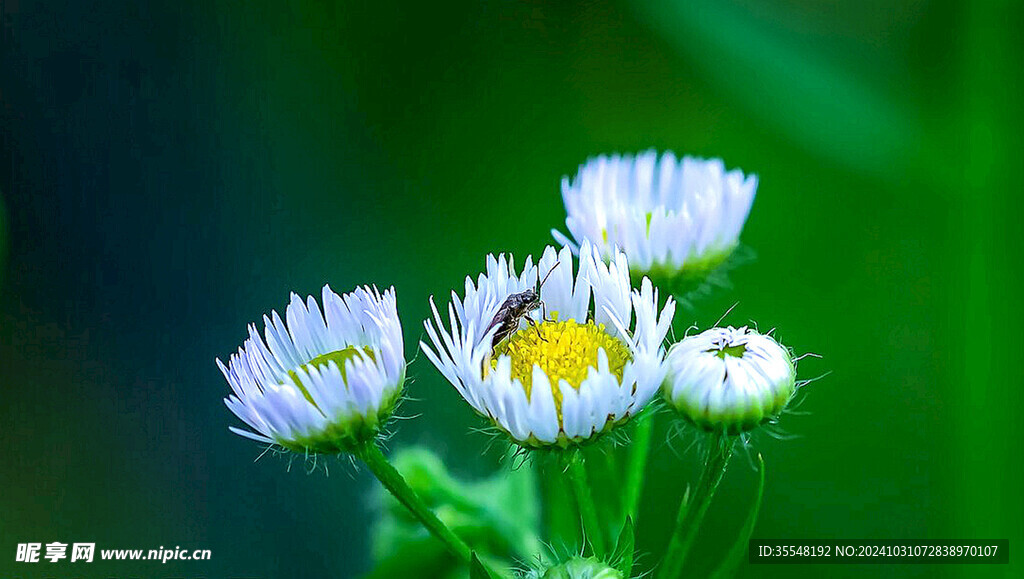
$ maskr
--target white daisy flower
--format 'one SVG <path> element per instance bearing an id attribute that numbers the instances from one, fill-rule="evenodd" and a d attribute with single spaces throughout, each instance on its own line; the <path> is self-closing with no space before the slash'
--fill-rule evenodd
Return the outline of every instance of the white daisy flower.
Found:
<path id="1" fill-rule="evenodd" d="M 732 434 L 748 431 L 761 424 L 772 420 L 786 407 L 796 390 L 796 369 L 790 353 L 770 336 L 761 334 L 746 327 L 730 328 L 713 328 L 682 340 L 671 347 L 667 357 L 669 372 L 662 389 L 667 402 L 689 420 L 707 431 L 722 431 Z"/>
<path id="2" fill-rule="evenodd" d="M 225 366 L 218 358 L 217 363 L 234 392 L 225 399 L 226 406 L 252 430 L 229 428 L 237 434 L 264 443 L 278 445 L 297 452 L 334 453 L 354 450 L 359 444 L 372 440 L 392 413 L 403 387 L 406 367 L 401 325 L 397 313 L 394 287 L 382 294 L 376 288 L 364 287 L 340 296 L 325 285 L 322 292 L 323 313 L 312 295 L 305 302 L 293 293 L 283 321 L 276 311 L 264 317 L 265 340 L 259 335 L 255 323 L 249 326 L 249 337 Z"/>
<path id="3" fill-rule="evenodd" d="M 729 257 L 738 244 L 740 234 L 751 208 L 757 187 L 757 176 L 746 176 L 739 170 L 726 171 L 723 160 L 685 157 L 678 161 L 672 152 L 667 152 L 659 159 L 655 150 L 635 156 L 598 156 L 581 165 L 575 179 L 562 178 L 562 195 L 567 212 L 566 225 L 575 242 L 557 230 L 551 232 L 559 242 L 574 248 L 585 239 L 597 244 L 606 260 L 619 248 L 627 254 L 635 274 L 651 276 L 656 282 L 700 280 Z"/>
<path id="4" fill-rule="evenodd" d="M 467 276 L 463 299 L 453 292 L 446 326 L 431 298 L 434 317 L 424 323 L 432 346 L 420 342 L 422 350 L 472 407 L 521 445 L 531 447 L 568 446 L 590 440 L 642 410 L 663 381 L 666 371 L 662 342 L 670 326 L 675 307 L 671 297 L 659 316 L 657 292 L 645 278 L 640 291 L 631 290 L 626 256 L 619 252 L 606 265 L 598 249 L 584 242 L 575 274 L 571 250 L 547 247 L 537 266 L 528 257 L 522 271 L 517 273 L 512 258 L 487 256 L 486 271 L 474 282 Z M 496 314 L 510 296 L 535 288 L 540 278 L 549 276 L 539 292 L 543 307 L 529 313 L 533 325 L 522 320 L 510 337 L 493 344 L 498 327 L 491 327 Z M 550 319 L 541 318 L 544 309 Z"/>

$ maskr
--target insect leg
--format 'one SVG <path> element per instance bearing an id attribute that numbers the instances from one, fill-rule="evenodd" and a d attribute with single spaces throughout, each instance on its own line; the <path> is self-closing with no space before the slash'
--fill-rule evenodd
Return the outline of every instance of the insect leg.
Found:
<path id="1" fill-rule="evenodd" d="M 541 303 L 542 317 L 543 321 L 548 322 L 556 322 L 556 320 L 554 319 L 548 318 L 546 310 L 546 303 L 542 301 Z"/>
<path id="2" fill-rule="evenodd" d="M 527 316 L 526 319 L 529 325 L 536 328 L 537 334 L 540 340 L 547 342 L 542 333 L 539 326 L 536 321 L 531 318 L 532 317 Z"/>
<path id="3" fill-rule="evenodd" d="M 512 332 L 508 331 L 501 327 L 495 334 L 492 343 L 492 351 L 503 341 L 510 336 Z"/>

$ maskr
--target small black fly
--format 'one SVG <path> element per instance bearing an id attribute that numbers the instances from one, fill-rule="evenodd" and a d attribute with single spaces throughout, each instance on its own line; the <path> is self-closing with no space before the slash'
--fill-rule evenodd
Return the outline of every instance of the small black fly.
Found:
<path id="1" fill-rule="evenodd" d="M 497 325 L 499 327 L 492 340 L 492 350 L 502 341 L 511 336 L 518 328 L 521 320 L 525 318 L 530 325 L 536 326 L 536 322 L 528 315 L 544 305 L 540 297 L 540 290 L 560 262 L 556 262 L 547 273 L 536 290 L 532 288 L 519 293 L 513 294 L 507 297 L 486 329 L 485 334 Z"/>

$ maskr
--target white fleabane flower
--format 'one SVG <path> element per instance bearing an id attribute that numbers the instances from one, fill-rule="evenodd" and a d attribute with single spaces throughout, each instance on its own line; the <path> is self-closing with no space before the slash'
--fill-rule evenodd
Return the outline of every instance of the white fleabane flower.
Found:
<path id="1" fill-rule="evenodd" d="M 686 157 L 678 160 L 672 152 L 665 152 L 659 160 L 656 151 L 652 150 L 635 156 L 598 156 L 581 165 L 575 179 L 562 178 L 562 195 L 567 212 L 566 225 L 575 242 L 557 230 L 551 232 L 560 243 L 575 247 L 585 239 L 598 245 L 605 259 L 609 259 L 618 248 L 625 252 L 636 275 L 648 275 L 662 287 L 675 288 L 693 280 L 702 280 L 712 270 L 724 262 L 738 245 L 740 234 L 750 211 L 756 191 L 757 176 L 746 176 L 739 170 L 726 171 L 723 160 Z"/>
<path id="2" fill-rule="evenodd" d="M 713 328 L 686 338 L 671 347 L 667 357 L 669 371 L 663 387 L 663 395 L 668 403 L 690 421 L 708 431 L 718 431 L 734 434 L 750 430 L 763 423 L 773 420 L 786 406 L 796 391 L 796 369 L 790 353 L 770 336 L 761 334 L 746 327 Z"/>
<path id="3" fill-rule="evenodd" d="M 446 326 L 431 298 L 434 317 L 424 323 L 432 345 L 421 343 L 421 349 L 470 405 L 523 447 L 568 446 L 585 442 L 611 429 L 642 410 L 662 383 L 666 371 L 662 342 L 670 326 L 676 303 L 670 298 L 659 316 L 657 292 L 645 278 L 639 291 L 631 290 L 626 256 L 619 252 L 606 265 L 598 249 L 584 242 L 580 250 L 578 270 L 574 272 L 572 251 L 547 247 L 536 267 L 530 257 L 518 274 L 511 258 L 487 256 L 486 271 L 474 282 L 467 276 L 463 299 L 453 292 Z M 508 296 L 533 288 L 550 273 L 539 294 L 549 318 L 545 321 L 540 310 L 530 313 L 534 325 L 521 322 L 518 331 L 491 347 L 497 329 L 490 324 Z"/>
<path id="4" fill-rule="evenodd" d="M 390 416 L 402 391 L 406 369 L 402 332 L 397 313 L 394 287 L 381 294 L 376 288 L 364 287 L 344 295 L 337 295 L 326 285 L 322 292 L 323 312 L 312 295 L 305 301 L 293 293 L 283 321 L 276 311 L 264 317 L 265 341 L 253 323 L 249 327 L 249 337 L 225 366 L 218 358 L 217 363 L 234 392 L 224 400 L 229 409 L 252 430 L 229 428 L 235 433 L 260 442 L 278 445 L 297 452 L 332 453 L 351 451 L 360 444 L 373 439 Z"/>

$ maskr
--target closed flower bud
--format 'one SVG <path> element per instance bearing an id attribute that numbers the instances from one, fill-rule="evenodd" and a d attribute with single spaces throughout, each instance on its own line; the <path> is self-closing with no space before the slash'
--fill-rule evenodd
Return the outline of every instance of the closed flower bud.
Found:
<path id="1" fill-rule="evenodd" d="M 669 370 L 661 391 L 666 401 L 688 420 L 705 430 L 737 434 L 748 431 L 777 417 L 790 401 L 796 391 L 796 370 L 790 353 L 770 336 L 761 334 L 746 327 L 713 328 L 694 336 L 688 337 L 671 347 L 667 357 Z"/>
<path id="2" fill-rule="evenodd" d="M 624 575 L 601 560 L 594 558 L 573 557 L 567 561 L 544 571 L 542 575 L 539 575 L 540 579 L 624 579 Z"/>

